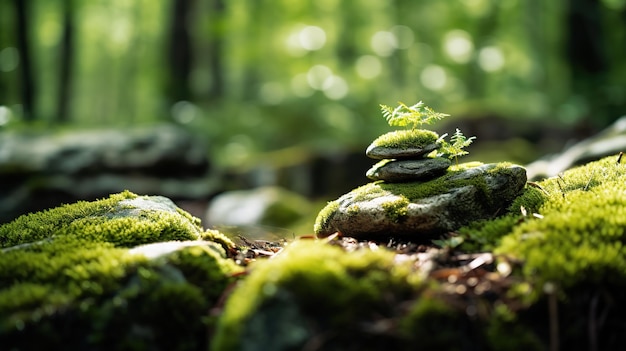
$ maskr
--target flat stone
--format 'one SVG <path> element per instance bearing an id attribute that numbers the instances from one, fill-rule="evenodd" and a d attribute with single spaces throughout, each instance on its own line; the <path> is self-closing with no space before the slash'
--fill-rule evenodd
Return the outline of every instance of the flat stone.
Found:
<path id="1" fill-rule="evenodd" d="M 318 215 L 315 225 L 315 231 L 318 236 L 326 236 L 336 232 L 355 237 L 410 237 L 416 241 L 429 240 L 447 232 L 453 231 L 475 220 L 493 218 L 497 213 L 502 213 L 521 192 L 527 180 L 525 169 L 521 166 L 506 164 L 489 164 L 464 170 L 451 172 L 444 176 L 424 183 L 413 182 L 403 183 L 392 183 L 380 182 L 370 183 L 354 190 L 329 203 Z"/>
<path id="2" fill-rule="evenodd" d="M 427 154 L 439 148 L 441 144 L 437 143 L 433 143 L 419 147 L 402 147 L 402 148 L 383 146 L 378 146 L 373 143 L 366 149 L 366 155 L 373 159 L 421 159 Z"/>
<path id="3" fill-rule="evenodd" d="M 310 213 L 309 209 L 311 205 L 307 199 L 296 193 L 280 187 L 272 186 L 268 186 L 247 190 L 240 190 L 225 192 L 216 196 L 209 204 L 204 220 L 211 226 L 258 226 L 286 227 Z"/>
<path id="4" fill-rule="evenodd" d="M 439 157 L 435 158 L 430 158 L 415 160 L 385 160 L 378 163 L 368 170 L 366 175 L 369 179 L 376 180 L 384 180 L 390 182 L 400 182 L 424 180 L 429 180 L 437 177 L 445 173 L 446 169 L 451 165 L 451 160 L 444 158 Z"/>

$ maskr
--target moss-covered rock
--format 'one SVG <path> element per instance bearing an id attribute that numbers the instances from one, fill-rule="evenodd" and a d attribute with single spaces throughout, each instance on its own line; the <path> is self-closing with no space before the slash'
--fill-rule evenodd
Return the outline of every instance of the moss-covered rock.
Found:
<path id="1" fill-rule="evenodd" d="M 191 350 L 203 348 L 207 340 L 207 329 L 212 320 L 207 312 L 241 269 L 225 256 L 235 245 L 219 232 L 202 230 L 199 220 L 181 210 L 167 198 L 142 196 L 124 192 L 98 201 L 76 203 L 24 216 L 0 227 L 0 344 L 10 350 L 44 349 L 85 350 L 123 349 L 144 350 Z"/>
<path id="2" fill-rule="evenodd" d="M 208 206 L 206 218 L 212 226 L 251 226 L 258 225 L 280 227 L 289 227 L 309 213 L 311 205 L 307 199 L 301 195 L 283 188 L 275 186 L 266 186 L 248 190 L 238 190 L 225 192 L 214 197 Z"/>
<path id="3" fill-rule="evenodd" d="M 366 155 L 371 158 L 378 159 L 399 159 L 403 158 L 412 159 L 418 159 L 440 147 L 440 145 L 437 141 L 440 135 L 432 131 L 420 129 L 412 129 L 410 130 L 400 130 L 389 132 L 380 136 L 371 143 L 366 150 Z"/>
<path id="4" fill-rule="evenodd" d="M 391 183 L 379 181 L 367 184 L 354 190 L 331 202 L 319 214 L 313 227 L 317 235 L 326 236 L 338 231 L 346 235 L 358 237 L 390 237 L 405 236 L 417 241 L 427 240 L 460 227 L 478 219 L 488 219 L 502 213 L 519 194 L 526 182 L 525 170 L 521 167 L 505 163 L 499 164 L 467 164 L 450 167 L 443 176 L 426 182 Z"/>

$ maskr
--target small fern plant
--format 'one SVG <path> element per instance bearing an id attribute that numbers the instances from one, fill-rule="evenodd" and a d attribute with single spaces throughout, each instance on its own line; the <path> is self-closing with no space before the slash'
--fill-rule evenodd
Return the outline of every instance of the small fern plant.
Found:
<path id="1" fill-rule="evenodd" d="M 445 141 L 445 137 L 447 137 L 447 133 L 442 135 L 437 141 L 440 142 L 441 146 L 437 153 L 438 156 L 447 156 L 451 159 L 454 158 L 458 166 L 458 157 L 469 154 L 464 148 L 470 145 L 476 137 L 474 136 L 468 138 L 457 128 L 455 132 L 451 137 L 449 142 Z"/>
<path id="2" fill-rule="evenodd" d="M 406 126 L 411 125 L 413 129 L 422 124 L 431 124 L 450 115 L 447 114 L 436 112 L 421 101 L 416 104 L 411 106 L 410 107 L 400 101 L 398 106 L 394 108 L 382 104 L 380 105 L 383 115 L 390 126 Z"/>
<path id="3" fill-rule="evenodd" d="M 410 107 L 404 103 L 400 102 L 398 106 L 394 108 L 381 104 L 380 107 L 383 115 L 390 126 L 397 126 L 406 127 L 410 126 L 413 130 L 422 125 L 430 125 L 449 116 L 448 114 L 437 112 L 420 101 Z M 445 133 L 436 140 L 441 145 L 439 149 L 436 153 L 437 157 L 446 156 L 451 159 L 454 158 L 458 165 L 458 157 L 469 154 L 464 149 L 472 143 L 476 138 L 475 136 L 467 137 L 457 128 L 455 132 L 450 138 L 450 143 L 444 139 L 449 135 Z"/>

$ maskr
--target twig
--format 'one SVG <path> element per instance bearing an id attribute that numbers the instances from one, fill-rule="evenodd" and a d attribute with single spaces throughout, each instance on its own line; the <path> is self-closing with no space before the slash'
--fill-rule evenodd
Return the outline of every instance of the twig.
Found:
<path id="1" fill-rule="evenodd" d="M 563 189 L 559 180 L 562 180 L 564 184 L 565 183 L 564 179 L 563 179 L 561 174 L 559 174 L 558 177 L 557 181 L 557 185 L 558 185 L 564 199 L 565 199 L 565 191 Z"/>
<path id="2" fill-rule="evenodd" d="M 587 191 L 592 180 L 595 172 L 595 169 L 591 174 L 589 179 L 587 183 L 583 189 L 583 191 Z"/>

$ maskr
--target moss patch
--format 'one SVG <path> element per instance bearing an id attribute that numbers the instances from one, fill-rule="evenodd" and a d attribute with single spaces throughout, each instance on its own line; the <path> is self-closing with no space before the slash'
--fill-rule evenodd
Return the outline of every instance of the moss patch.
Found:
<path id="1" fill-rule="evenodd" d="M 389 132 L 380 136 L 374 140 L 372 144 L 379 147 L 400 148 L 420 148 L 435 143 L 439 137 L 439 135 L 432 131 L 420 129 L 413 129 L 409 130 L 400 130 Z"/>
<path id="2" fill-rule="evenodd" d="M 527 276 L 542 281 L 552 281 L 566 287 L 574 286 L 584 282 L 596 283 L 601 282 L 620 282 L 626 280 L 626 249 L 623 245 L 626 241 L 626 166 L 615 163 L 616 157 L 610 157 L 566 172 L 560 177 L 553 178 L 537 183 L 543 188 L 545 200 L 537 211 L 542 217 L 529 217 L 513 229 L 503 239 L 495 252 L 517 256 L 525 261 L 524 271 Z"/>
<path id="3" fill-rule="evenodd" d="M 397 200 L 393 201 L 388 201 L 383 203 L 382 206 L 386 213 L 389 218 L 396 222 L 401 222 L 403 218 L 405 218 L 408 213 L 408 209 L 409 201 L 406 197 L 400 196 Z"/>
<path id="4" fill-rule="evenodd" d="M 228 301 L 212 344 L 212 350 L 288 350 L 305 349 L 313 339 L 320 350 L 377 350 L 384 349 L 403 350 L 426 349 L 449 350 L 477 349 L 494 350 L 542 350 L 543 346 L 532 330 L 518 323 L 516 315 L 503 304 L 493 308 L 489 299 L 484 296 L 465 297 L 457 293 L 449 293 L 436 281 L 426 279 L 413 269 L 412 261 L 401 261 L 391 251 L 363 249 L 349 252 L 322 242 L 300 241 L 291 244 L 272 260 L 256 263 L 247 279 L 242 281 Z M 481 310 L 480 314 L 471 315 L 462 307 L 468 304 Z"/>
<path id="5" fill-rule="evenodd" d="M 372 322 L 379 316 L 389 316 L 393 314 L 398 302 L 409 296 L 413 285 L 417 284 L 416 278 L 409 278 L 410 265 L 394 263 L 393 254 L 385 251 L 361 251 L 346 253 L 342 249 L 317 242 L 300 241 L 292 244 L 273 260 L 261 262 L 254 266 L 252 272 L 230 298 L 223 315 L 213 345 L 214 350 L 267 349 L 278 350 L 301 349 L 310 338 L 326 335 L 327 339 L 321 341 L 326 349 L 341 349 L 341 345 L 348 347 L 367 333 L 358 327 L 362 323 Z M 288 320 L 279 317 L 289 316 Z"/>
<path id="6" fill-rule="evenodd" d="M 528 185 L 521 196 L 516 199 L 510 207 L 507 215 L 495 220 L 476 222 L 458 230 L 465 242 L 460 248 L 471 251 L 494 250 L 498 254 L 516 258 L 524 262 L 523 274 L 539 288 L 546 282 L 552 282 L 563 288 L 602 282 L 622 282 L 626 277 L 626 205 L 626 165 L 617 164 L 615 156 L 569 170 L 560 176 Z"/>
<path id="7" fill-rule="evenodd" d="M 314 232 L 319 233 L 322 229 L 327 227 L 329 222 L 331 221 L 334 215 L 340 206 L 338 201 L 330 201 L 318 214 L 314 226 Z M 355 207 L 351 208 L 352 211 L 358 211 L 359 209 Z"/>
<path id="8" fill-rule="evenodd" d="M 0 343 L 10 349 L 14 346 L 26 349 L 168 349 L 177 350 L 200 349 L 206 347 L 206 333 L 211 320 L 206 313 L 241 269 L 225 255 L 235 245 L 219 232 L 202 230 L 199 221 L 164 198 L 143 197 L 127 192 L 94 202 L 82 202 L 24 216 L 0 227 L 0 320 Z M 138 202 L 144 202 L 141 208 L 136 206 Z"/>

